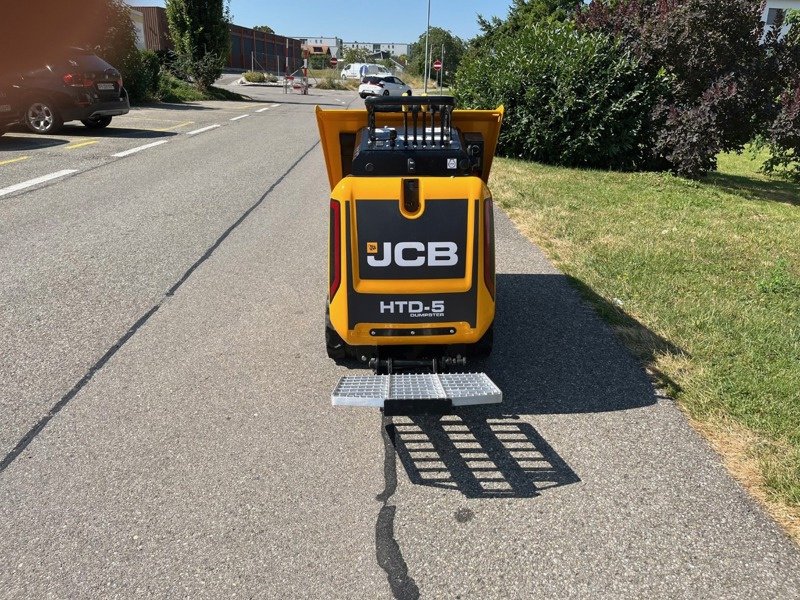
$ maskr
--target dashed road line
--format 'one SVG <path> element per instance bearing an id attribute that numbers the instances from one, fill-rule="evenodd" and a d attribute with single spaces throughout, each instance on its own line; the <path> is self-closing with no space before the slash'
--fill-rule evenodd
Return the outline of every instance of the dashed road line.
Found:
<path id="1" fill-rule="evenodd" d="M 22 157 L 18 157 L 11 159 L 9 159 L 4 161 L 0 161 L 0 166 L 6 165 L 22 161 L 30 158 L 30 156 L 20 156 Z"/>
<path id="2" fill-rule="evenodd" d="M 194 123 L 194 121 L 185 121 L 169 127 L 163 128 L 154 129 L 153 131 L 162 132 L 169 131 L 183 127 Z"/>
<path id="3" fill-rule="evenodd" d="M 245 114 L 229 119 L 231 121 L 236 121 L 247 117 L 251 115 L 248 114 Z"/>
<path id="4" fill-rule="evenodd" d="M 87 141 L 81 142 L 68 145 L 63 148 L 65 149 L 76 149 L 91 145 L 98 143 L 98 140 L 89 140 Z"/>
<path id="5" fill-rule="evenodd" d="M 23 182 L 4 188 L 0 189 L 0 197 L 9 194 L 43 183 L 59 178 L 78 172 L 76 169 L 69 169 L 67 170 L 63 170 L 56 172 Z"/>
<path id="6" fill-rule="evenodd" d="M 220 127 L 220 124 L 215 124 L 195 130 L 185 133 L 190 136 L 195 135 Z"/>
<path id="7" fill-rule="evenodd" d="M 278 107 L 281 105 L 277 103 L 275 103 L 270 106 L 272 107 Z"/>
<path id="8" fill-rule="evenodd" d="M 116 157 L 118 158 L 127 156 L 149 148 L 155 147 L 164 144 L 168 142 L 168 140 L 160 140 L 155 142 L 154 142 L 140 146 L 124 151 L 113 154 L 112 153 L 112 157 Z"/>
<path id="9" fill-rule="evenodd" d="M 267 110 L 269 110 L 270 107 L 266 107 L 259 109 L 254 112 L 258 113 L 261 113 Z"/>

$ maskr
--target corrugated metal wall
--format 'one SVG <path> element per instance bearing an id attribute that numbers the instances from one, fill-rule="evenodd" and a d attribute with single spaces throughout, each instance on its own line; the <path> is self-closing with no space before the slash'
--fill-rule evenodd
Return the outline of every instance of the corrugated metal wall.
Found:
<path id="1" fill-rule="evenodd" d="M 239 69 L 251 69 L 251 61 L 257 70 L 264 70 L 275 73 L 282 73 L 285 68 L 287 54 L 289 73 L 302 66 L 301 44 L 298 40 L 277 35 L 262 32 L 231 24 L 230 31 L 231 45 L 227 67 Z M 165 9 L 161 7 L 136 7 L 144 16 L 145 45 L 149 50 L 165 50 L 172 49 Z"/>
<path id="2" fill-rule="evenodd" d="M 165 8 L 160 7 L 136 7 L 136 9 L 144 15 L 144 23 L 145 43 L 147 48 L 153 50 L 165 50 L 172 49 L 172 43 L 170 38 Z"/>
<path id="3" fill-rule="evenodd" d="M 231 37 L 231 49 L 228 66 L 232 68 L 250 69 L 252 64 L 257 70 L 265 70 L 276 74 L 284 71 L 288 55 L 288 71 L 292 72 L 302 66 L 302 54 L 299 40 L 278 35 L 261 32 L 248 28 L 232 25 L 230 29 Z"/>

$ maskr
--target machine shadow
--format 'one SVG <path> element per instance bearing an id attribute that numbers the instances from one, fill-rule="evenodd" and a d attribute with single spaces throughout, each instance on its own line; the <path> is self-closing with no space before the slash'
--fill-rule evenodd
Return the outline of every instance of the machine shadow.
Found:
<path id="1" fill-rule="evenodd" d="M 386 431 L 412 484 L 460 491 L 466 498 L 530 498 L 538 496 L 544 490 L 581 481 L 578 476 L 529 423 L 520 421 L 519 417 L 499 415 L 491 417 L 448 415 L 441 418 L 431 417 L 411 417 L 394 421 L 386 426 Z"/>
<path id="2" fill-rule="evenodd" d="M 621 310 L 606 304 L 598 295 L 587 296 L 589 287 L 562 274 L 497 274 L 497 314 L 495 322 L 494 349 L 488 360 L 473 364 L 472 369 L 485 370 L 504 392 L 503 410 L 505 414 L 565 414 L 602 412 L 633 409 L 655 404 L 657 394 L 641 363 L 662 352 L 678 354 L 682 351 L 625 314 L 624 324 L 628 330 L 634 330 L 642 345 L 638 360 L 625 348 L 612 329 L 597 314 Z"/>
<path id="3" fill-rule="evenodd" d="M 593 413 L 636 409 L 654 404 L 658 396 L 640 361 L 661 352 L 683 352 L 627 315 L 621 317 L 627 330 L 634 330 L 642 345 L 638 360 L 625 348 L 609 326 L 595 313 L 619 308 L 597 304 L 604 302 L 598 295 L 588 296 L 586 290 L 563 274 L 498 274 L 494 350 L 489 360 L 471 363 L 469 370 L 485 370 L 505 394 L 502 404 L 457 409 L 453 416 L 395 418 L 385 427 L 412 484 L 457 490 L 469 498 L 531 498 L 548 489 L 580 482 L 580 477 L 532 425 L 519 417 L 528 415 Z"/>

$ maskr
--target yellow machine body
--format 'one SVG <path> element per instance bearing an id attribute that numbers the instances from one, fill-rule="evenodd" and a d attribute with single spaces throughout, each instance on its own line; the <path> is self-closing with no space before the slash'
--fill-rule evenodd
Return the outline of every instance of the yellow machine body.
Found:
<path id="1" fill-rule="evenodd" d="M 465 132 L 480 133 L 484 142 L 481 172 L 459 176 L 352 176 L 349 171 L 349 159 L 353 149 L 344 141 L 367 125 L 367 111 L 325 110 L 317 107 L 317 116 L 330 185 L 329 288 L 328 303 L 329 323 L 347 346 L 431 346 L 476 344 L 490 330 L 495 314 L 494 231 L 491 193 L 486 185 L 503 115 L 502 107 L 492 111 L 453 110 L 452 124 Z M 382 125 L 401 125 L 403 116 L 391 113 L 382 116 Z M 415 209 L 410 213 L 405 198 L 412 192 L 416 199 Z"/>

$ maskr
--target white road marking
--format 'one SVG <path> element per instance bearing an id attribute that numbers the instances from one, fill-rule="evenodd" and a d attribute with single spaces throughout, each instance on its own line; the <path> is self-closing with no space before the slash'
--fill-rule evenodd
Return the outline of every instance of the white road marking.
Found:
<path id="1" fill-rule="evenodd" d="M 154 142 L 136 147 L 128 150 L 112 154 L 112 157 L 122 157 L 130 155 L 143 150 L 161 145 L 167 143 L 168 140 L 161 140 Z"/>
<path id="2" fill-rule="evenodd" d="M 187 132 L 186 136 L 187 135 L 191 136 L 220 127 L 220 124 L 214 124 L 209 126 L 198 129 L 193 131 Z"/>
<path id="3" fill-rule="evenodd" d="M 265 112 L 263 111 L 269 110 L 270 107 L 266 107 L 257 110 L 254 112 L 258 113 Z"/>
<path id="4" fill-rule="evenodd" d="M 230 121 L 236 121 L 245 118 L 249 116 L 249 114 L 244 114 L 230 119 Z"/>
<path id="5" fill-rule="evenodd" d="M 281 105 L 277 103 L 274 104 L 272 104 L 271 107 L 278 107 Z"/>
<path id="6" fill-rule="evenodd" d="M 63 170 L 46 175 L 4 188 L 0 189 L 0 196 L 2 196 L 18 191 L 68 175 L 78 172 L 75 168 L 70 170 Z"/>

